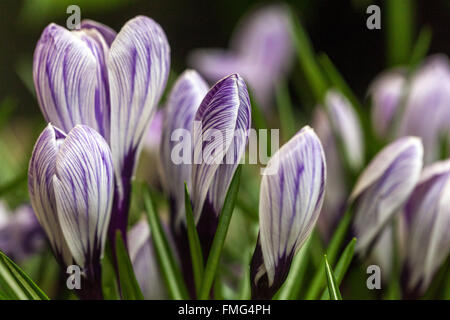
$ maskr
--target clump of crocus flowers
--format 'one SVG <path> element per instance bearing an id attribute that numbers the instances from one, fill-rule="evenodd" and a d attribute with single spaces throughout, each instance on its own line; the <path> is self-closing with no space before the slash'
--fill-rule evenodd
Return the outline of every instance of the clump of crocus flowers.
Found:
<path id="1" fill-rule="evenodd" d="M 13 250 L 9 238 L 0 236 L 0 248 L 16 260 L 22 260 L 31 251 L 42 250 L 44 233 L 61 270 L 76 264 L 82 271 L 82 283 L 75 293 L 82 299 L 104 299 L 103 267 L 106 254 L 116 275 L 118 297 L 129 296 L 129 287 L 120 284 L 124 258 L 134 269 L 129 277 L 137 283 L 134 294 L 144 299 L 183 298 L 213 298 L 222 294 L 213 285 L 226 277 L 217 271 L 220 264 L 243 283 L 241 289 L 228 285 L 238 293 L 234 298 L 271 299 L 281 297 L 299 298 L 296 276 L 305 274 L 307 260 L 305 251 L 328 245 L 328 257 L 321 261 L 305 295 L 309 298 L 339 297 L 335 290 L 343 279 L 343 260 L 349 265 L 355 251 L 358 263 L 373 261 L 383 266 L 383 283 L 396 276 L 405 297 L 420 298 L 427 290 L 450 253 L 450 165 L 447 154 L 441 154 L 450 141 L 450 64 L 445 56 L 430 57 L 412 74 L 400 68 L 383 72 L 368 89 L 371 104 L 371 129 L 378 140 L 375 149 L 367 139 L 367 130 L 352 96 L 335 84 L 327 86 L 316 102 L 311 125 L 299 125 L 278 150 L 271 150 L 270 160 L 257 175 L 243 169 L 253 128 L 255 103 L 264 107 L 263 117 L 271 115 L 279 80 L 283 82 L 291 66 L 294 49 L 292 16 L 286 6 L 268 6 L 244 19 L 232 38 L 229 50 L 199 49 L 188 57 L 191 67 L 180 74 L 170 88 L 166 87 L 170 70 L 170 47 L 162 27 L 150 18 L 141 15 L 128 21 L 118 33 L 103 24 L 89 20 L 82 21 L 79 29 L 70 31 L 55 24 L 46 26 L 36 46 L 33 64 L 33 78 L 38 102 L 47 125 L 37 139 L 29 162 L 28 187 L 31 204 L 15 219 L 0 214 L 0 230 L 22 230 L 24 235 L 18 241 L 24 244 L 32 237 L 40 244 Z M 165 199 L 156 208 L 157 223 L 151 214 L 152 206 L 145 197 L 148 224 L 139 211 L 136 219 L 129 219 L 135 189 L 133 185 L 142 148 L 155 152 L 150 165 L 158 180 L 150 189 Z M 222 251 L 230 237 L 244 238 L 243 234 L 233 235 L 232 212 L 246 228 L 249 250 L 239 248 L 239 266 L 232 265 Z M 259 205 L 245 206 L 244 196 L 257 201 Z M 339 267 L 342 274 L 334 273 L 330 265 Z M 344 248 L 344 241 L 354 238 L 348 246 Z M 434 112 L 424 111 L 431 106 Z"/>

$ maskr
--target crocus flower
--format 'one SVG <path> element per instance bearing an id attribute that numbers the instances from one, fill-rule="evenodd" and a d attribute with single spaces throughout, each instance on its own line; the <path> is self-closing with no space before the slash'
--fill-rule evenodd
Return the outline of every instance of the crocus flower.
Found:
<path id="1" fill-rule="evenodd" d="M 129 232 L 128 236 L 129 244 L 129 252 L 134 271 L 141 290 L 145 298 L 150 300 L 167 299 L 167 294 L 155 253 L 153 248 L 151 235 L 148 224 L 144 219 L 135 225 Z"/>
<path id="2" fill-rule="evenodd" d="M 233 74 L 217 82 L 208 92 L 202 101 L 194 117 L 193 138 L 193 148 L 192 187 L 191 197 L 195 219 L 204 244 L 205 252 L 209 251 L 209 246 L 215 233 L 220 212 L 224 203 L 225 197 L 235 171 L 244 153 L 249 133 L 251 118 L 250 102 L 245 82 L 238 74 Z"/>
<path id="3" fill-rule="evenodd" d="M 69 31 L 53 23 L 45 28 L 36 46 L 33 67 L 33 77 L 39 103 L 45 118 L 66 133 L 78 124 L 88 125 L 99 132 L 110 145 L 113 159 L 115 176 L 115 191 L 110 231 L 110 236 L 114 236 L 117 229 L 125 236 L 128 212 L 131 183 L 142 145 L 142 141 L 166 84 L 169 70 L 170 49 L 165 34 L 159 25 L 151 19 L 143 16 L 139 16 L 126 23 L 118 34 L 104 25 L 91 21 L 82 21 L 80 30 Z"/>
<path id="4" fill-rule="evenodd" d="M 408 198 L 419 178 L 422 167 L 423 159 L 423 147 L 419 138 L 413 137 L 403 137 L 391 143 L 379 152 L 359 177 L 353 190 L 350 196 L 350 201 L 355 201 L 355 207 L 354 230 L 358 240 L 356 249 L 360 254 L 364 255 L 381 230 L 398 211 Z"/>
<path id="5" fill-rule="evenodd" d="M 357 116 L 349 101 L 341 94 L 334 90 L 329 90 L 325 97 L 325 108 L 316 108 L 314 120 L 314 128 L 323 146 L 325 152 L 328 170 L 327 183 L 327 190 L 322 211 L 318 223 L 319 228 L 324 238 L 328 239 L 342 212 L 349 192 L 346 188 L 346 177 L 345 173 L 346 167 L 343 162 L 346 161 L 351 170 L 356 171 L 360 169 L 363 163 L 364 157 L 363 133 Z M 341 145 L 345 154 L 340 155 L 339 145 Z"/>
<path id="6" fill-rule="evenodd" d="M 429 58 L 415 74 L 411 80 L 409 92 L 400 128 L 400 135 L 412 135 L 421 137 L 424 145 L 424 159 L 427 164 L 439 158 L 439 154 L 441 139 L 444 135 L 448 136 L 450 132 L 449 126 L 450 120 L 450 64 L 447 57 L 442 55 L 438 55 Z"/>
<path id="7" fill-rule="evenodd" d="M 192 165 L 192 149 L 191 132 L 193 125 L 195 115 L 200 104 L 208 91 L 208 87 L 206 83 L 195 70 L 187 70 L 181 74 L 171 90 L 164 111 L 164 121 L 162 137 L 162 142 L 160 146 L 160 156 L 162 167 L 164 184 L 166 191 L 170 198 L 172 223 L 177 230 L 185 217 L 184 185 L 185 181 L 190 189 L 191 185 Z M 177 146 L 182 144 L 182 148 Z"/>
<path id="8" fill-rule="evenodd" d="M 326 181 L 326 166 L 324 153 L 319 139 L 310 127 L 304 127 L 299 132 L 277 151 L 270 160 L 266 169 L 274 165 L 277 169 L 275 174 L 263 175 L 261 184 L 259 210 L 260 229 L 259 240 L 251 264 L 252 294 L 254 298 L 261 298 L 270 299 L 281 286 L 286 278 L 290 268 L 293 258 L 312 232 L 322 207 Z"/>
<path id="9" fill-rule="evenodd" d="M 75 264 L 82 268 L 85 279 L 79 296 L 89 298 L 101 298 L 101 283 L 100 260 L 103 254 L 108 227 L 110 219 L 113 194 L 113 171 L 111 154 L 108 144 L 95 130 L 83 125 L 76 125 L 67 135 L 49 123 L 38 139 L 34 148 L 30 162 L 28 183 L 31 202 L 36 215 L 48 238 L 56 257 L 63 266 Z"/>
<path id="10" fill-rule="evenodd" d="M 278 5 L 271 5 L 259 9 L 252 13 L 242 21 L 232 36 L 230 50 L 216 49 L 200 49 L 193 52 L 189 59 L 190 64 L 210 81 L 214 82 L 232 73 L 240 73 L 248 82 L 258 102 L 266 109 L 270 105 L 276 84 L 288 70 L 292 62 L 293 52 L 289 14 L 284 6 Z"/>
<path id="11" fill-rule="evenodd" d="M 372 101 L 372 126 L 379 137 L 386 138 L 391 130 L 393 129 L 393 122 L 399 111 L 403 97 L 406 93 L 406 76 L 404 70 L 394 70 L 385 72 L 378 76 L 370 86 L 369 91 Z"/>
<path id="12" fill-rule="evenodd" d="M 8 256 L 15 261 L 22 261 L 44 248 L 45 240 L 45 235 L 30 205 L 23 205 L 11 212 L 4 203 L 0 203 L 0 250 L 4 252 Z"/>
<path id="13" fill-rule="evenodd" d="M 409 292 L 414 291 L 418 294 L 422 294 L 429 286 L 434 275 L 450 253 L 450 159 L 432 164 L 424 169 L 418 182 L 405 207 L 405 215 L 407 226 L 407 253 L 405 269 L 407 277 L 406 287 Z"/>

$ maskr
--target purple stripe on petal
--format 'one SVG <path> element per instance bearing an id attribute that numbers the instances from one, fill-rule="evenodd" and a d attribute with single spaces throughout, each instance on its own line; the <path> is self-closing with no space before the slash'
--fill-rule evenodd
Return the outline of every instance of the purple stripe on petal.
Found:
<path id="1" fill-rule="evenodd" d="M 112 29 L 109 27 L 101 23 L 92 20 L 86 19 L 84 19 L 81 23 L 81 28 L 84 29 L 94 29 L 98 31 L 101 34 L 108 45 L 110 47 L 115 38 L 117 33 Z"/>

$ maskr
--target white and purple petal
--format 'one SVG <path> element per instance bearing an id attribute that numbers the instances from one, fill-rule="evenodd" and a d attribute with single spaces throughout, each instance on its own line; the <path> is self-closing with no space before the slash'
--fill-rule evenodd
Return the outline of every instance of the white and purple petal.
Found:
<path id="1" fill-rule="evenodd" d="M 220 214 L 225 196 L 235 171 L 245 150 L 249 132 L 251 119 L 250 101 L 244 80 L 236 73 L 221 80 L 211 88 L 201 103 L 194 118 L 193 137 L 194 141 L 193 152 L 192 185 L 192 198 L 195 220 L 199 220 L 206 200 L 212 208 L 216 216 Z"/>
<path id="2" fill-rule="evenodd" d="M 172 202 L 175 222 L 176 226 L 185 218 L 184 207 L 184 183 L 186 182 L 189 189 L 191 189 L 192 161 L 192 141 L 185 141 L 185 139 L 190 139 L 195 115 L 200 104 L 208 91 L 208 87 L 206 83 L 196 71 L 192 70 L 187 70 L 181 74 L 171 90 L 165 109 L 162 142 L 160 149 L 160 153 L 163 175 L 164 185 Z M 189 147 L 187 151 L 189 152 L 188 157 L 191 161 L 187 163 L 176 163 L 172 157 L 175 146 L 180 143 L 186 143 Z"/>
<path id="3" fill-rule="evenodd" d="M 267 274 L 269 288 L 275 283 L 279 288 L 287 275 L 290 265 L 295 254 L 307 239 L 312 231 L 318 218 L 323 203 L 326 180 L 326 166 L 324 153 L 319 139 L 310 127 L 305 127 L 279 149 L 269 162 L 268 168 L 277 168 L 274 174 L 268 174 L 263 176 L 261 184 L 259 209 L 260 225 L 260 241 L 264 263 L 264 270 Z M 256 283 L 259 279 L 253 279 Z"/>
<path id="4" fill-rule="evenodd" d="M 113 171 L 111 154 L 108 144 L 96 131 L 86 126 L 78 125 L 70 131 L 60 147 L 55 162 L 55 173 L 53 177 L 53 184 L 55 192 L 56 207 L 61 229 L 75 261 L 79 265 L 83 267 L 91 263 L 99 261 L 103 254 L 111 212 L 113 189 Z"/>
<path id="5" fill-rule="evenodd" d="M 379 152 L 362 173 L 358 179 L 350 197 L 350 201 L 356 201 L 355 208 L 354 230 L 358 239 L 356 250 L 364 254 L 368 248 L 385 225 L 401 208 L 408 198 L 419 178 L 423 162 L 423 147 L 419 138 L 413 137 L 404 137 L 395 141 L 387 146 Z"/>
<path id="6" fill-rule="evenodd" d="M 72 264 L 72 257 L 68 246 L 62 232 L 59 218 L 57 214 L 56 202 L 53 182 L 53 178 L 56 172 L 56 159 L 61 145 L 66 136 L 63 132 L 49 124 L 39 137 L 35 145 L 29 165 L 28 178 L 28 186 L 31 203 L 37 218 L 44 230 L 55 254 L 62 263 L 68 265 Z"/>
<path id="7" fill-rule="evenodd" d="M 425 168 L 418 183 L 405 207 L 405 216 L 407 224 L 407 255 L 406 259 L 407 277 L 407 289 L 423 293 L 429 286 L 436 272 L 450 252 L 450 160 L 437 162 Z"/>
<path id="8" fill-rule="evenodd" d="M 336 143 L 341 143 L 345 151 L 346 160 L 352 170 L 358 170 L 362 166 L 364 159 L 364 150 L 362 129 L 361 128 L 358 117 L 355 111 L 348 100 L 341 94 L 337 91 L 331 90 L 327 92 L 325 99 L 325 104 L 333 130 L 337 137 L 335 137 L 341 141 L 336 141 Z"/>
<path id="9" fill-rule="evenodd" d="M 111 93 L 111 129 L 111 138 L 110 142 L 114 165 L 119 187 L 124 174 L 130 179 L 134 173 L 136 160 L 139 154 L 143 138 L 153 116 L 166 84 L 170 66 L 170 49 L 165 35 L 160 25 L 148 17 L 139 16 L 127 22 L 119 32 L 111 46 L 107 62 Z"/>
<path id="10" fill-rule="evenodd" d="M 96 30 L 101 34 L 108 45 L 110 47 L 115 38 L 117 34 L 114 30 L 107 26 L 101 23 L 92 20 L 86 19 L 85 19 L 81 21 L 81 28 L 84 29 L 94 29 Z"/>
<path id="11" fill-rule="evenodd" d="M 102 35 L 95 29 L 84 29 L 69 31 L 55 24 L 50 24 L 43 32 L 35 49 L 33 65 L 33 78 L 39 104 L 46 120 L 68 133 L 76 124 L 85 124 L 97 130 L 108 140 L 109 136 L 109 127 L 110 105 L 108 78 L 105 61 L 108 53 L 108 46 Z"/>

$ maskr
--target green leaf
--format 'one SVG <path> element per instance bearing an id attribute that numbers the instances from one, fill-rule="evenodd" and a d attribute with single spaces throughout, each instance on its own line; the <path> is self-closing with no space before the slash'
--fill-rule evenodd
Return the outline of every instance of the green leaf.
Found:
<path id="1" fill-rule="evenodd" d="M 386 1 L 387 21 L 386 20 L 388 61 L 389 66 L 401 65 L 407 63 L 411 54 L 414 13 L 414 0 L 403 0 L 401 1 Z"/>
<path id="2" fill-rule="evenodd" d="M 250 276 L 250 268 L 247 264 L 244 269 L 244 277 L 241 281 L 240 286 L 238 290 L 238 300 L 249 300 L 251 297 L 251 286 L 250 281 L 251 283 Z"/>
<path id="3" fill-rule="evenodd" d="M 204 274 L 204 277 L 201 288 L 199 298 L 203 300 L 207 299 L 216 274 L 217 268 L 231 219 L 233 212 L 239 188 L 241 169 L 241 165 L 239 165 L 230 184 L 219 219 L 218 225 L 207 261 Z"/>
<path id="4" fill-rule="evenodd" d="M 353 211 L 351 207 L 350 207 L 341 219 L 341 220 L 328 246 L 327 251 L 328 260 L 333 264 L 336 261 L 337 255 L 341 246 L 353 217 Z M 317 269 L 317 270 L 306 293 L 306 300 L 311 300 L 316 299 L 325 286 L 326 276 L 324 272 L 324 261 L 321 267 Z"/>
<path id="5" fill-rule="evenodd" d="M 341 256 L 338 261 L 334 270 L 334 275 L 336 280 L 336 284 L 339 286 L 341 283 L 349 267 L 354 255 L 354 251 L 356 242 L 356 238 L 353 238 L 344 250 Z M 329 300 L 329 293 L 326 289 L 322 295 L 321 300 Z"/>
<path id="6" fill-rule="evenodd" d="M 185 184 L 185 208 L 186 214 L 187 228 L 189 243 L 191 257 L 194 277 L 195 287 L 196 285 L 197 296 L 199 293 L 203 276 L 203 261 L 202 250 L 192 211 L 189 192 L 188 191 L 186 183 Z"/>
<path id="7" fill-rule="evenodd" d="M 426 26 L 421 29 L 418 38 L 413 48 L 409 63 L 412 70 L 414 70 L 417 66 L 425 57 L 429 49 L 431 43 L 432 33 L 430 27 Z"/>
<path id="8" fill-rule="evenodd" d="M 117 284 L 117 278 L 115 272 L 112 256 L 112 252 L 108 241 L 106 244 L 104 256 L 101 261 L 102 279 L 102 290 L 103 296 L 105 300 L 120 300 L 119 288 Z"/>
<path id="9" fill-rule="evenodd" d="M 307 34 L 300 23 L 299 19 L 295 15 L 291 9 L 291 22 L 293 35 L 293 39 L 297 54 L 298 60 L 316 100 L 318 102 L 322 101 L 325 93 L 328 87 L 328 85 L 323 75 L 323 73 L 315 58 L 315 53 Z"/>
<path id="10" fill-rule="evenodd" d="M 287 278 L 285 282 L 278 292 L 273 299 L 280 300 L 294 300 L 298 298 L 299 294 L 301 288 L 309 258 L 308 253 L 313 238 L 311 236 L 298 252 L 295 256 Z"/>
<path id="11" fill-rule="evenodd" d="M 252 123 L 255 129 L 259 130 L 262 129 L 268 129 L 268 126 L 265 117 L 260 108 L 259 104 L 254 97 L 253 92 L 251 88 L 248 89 L 249 94 L 251 107 L 251 111 Z"/>
<path id="12" fill-rule="evenodd" d="M 278 84 L 276 92 L 276 98 L 277 104 L 280 120 L 281 125 L 281 129 L 283 136 L 283 140 L 288 141 L 296 132 L 295 117 L 293 111 L 291 99 L 289 93 L 289 89 L 287 84 L 285 80 L 281 80 Z"/>
<path id="13" fill-rule="evenodd" d="M 3 296 L 9 299 L 30 300 L 50 300 L 47 296 L 31 279 L 27 274 L 23 271 L 10 259 L 2 252 L 0 250 L 0 286 L 4 291 Z"/>
<path id="14" fill-rule="evenodd" d="M 333 271 L 330 266 L 327 259 L 327 255 L 324 255 L 325 267 L 326 277 L 327 275 L 328 291 L 330 296 L 330 300 L 342 300 L 341 293 L 340 295 L 339 287 L 336 281 Z"/>
<path id="15" fill-rule="evenodd" d="M 152 233 L 152 241 L 164 280 L 166 284 L 170 298 L 178 300 L 184 299 L 188 299 L 189 296 L 181 275 L 178 265 L 176 263 L 166 237 L 158 216 L 154 210 L 148 188 L 143 193 L 148 222 Z"/>
<path id="16" fill-rule="evenodd" d="M 144 300 L 144 298 L 137 281 L 134 272 L 133 267 L 124 244 L 121 233 L 120 231 L 116 231 L 116 250 L 117 260 L 119 275 L 120 286 L 122 294 L 123 299 L 128 300 Z"/>

